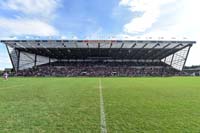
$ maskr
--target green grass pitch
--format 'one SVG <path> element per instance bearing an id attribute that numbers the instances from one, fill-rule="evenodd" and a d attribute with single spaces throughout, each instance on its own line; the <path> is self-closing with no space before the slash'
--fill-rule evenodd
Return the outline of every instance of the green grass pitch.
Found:
<path id="1" fill-rule="evenodd" d="M 99 79 L 101 80 L 102 91 L 106 126 L 107 133 L 123 132 L 123 133 L 146 132 L 156 133 L 154 132 L 170 133 L 179 132 L 183 133 L 198 132 L 200 131 L 200 78 L 190 77 L 173 77 L 169 78 L 89 78 L 10 78 L 7 82 L 0 78 L 0 133 L 33 133 L 37 132 L 46 133 L 65 133 L 97 133 L 101 132 L 101 112 Z"/>

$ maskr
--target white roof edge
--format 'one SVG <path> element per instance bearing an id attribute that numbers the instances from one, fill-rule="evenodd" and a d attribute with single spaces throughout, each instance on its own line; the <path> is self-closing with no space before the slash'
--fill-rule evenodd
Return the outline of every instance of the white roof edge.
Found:
<path id="1" fill-rule="evenodd" d="M 0 42 L 4 43 L 9 42 L 38 42 L 36 43 L 44 42 L 42 43 L 47 42 L 82 42 L 86 43 L 89 42 L 87 43 L 93 42 L 93 43 L 97 42 L 95 43 L 108 42 L 156 42 L 154 43 L 159 42 L 157 43 L 161 42 L 159 43 L 166 42 L 179 43 L 183 42 L 184 43 L 191 43 L 193 44 L 197 42 L 193 40 L 0 40 Z"/>

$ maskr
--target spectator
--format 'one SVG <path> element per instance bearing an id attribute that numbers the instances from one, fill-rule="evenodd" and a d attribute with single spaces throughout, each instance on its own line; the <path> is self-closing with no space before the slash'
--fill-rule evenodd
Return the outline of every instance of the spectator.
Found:
<path id="1" fill-rule="evenodd" d="M 99 76 L 107 77 L 112 76 L 127 76 L 131 77 L 142 76 L 168 76 L 181 75 L 185 74 L 181 72 L 172 68 L 172 67 L 165 64 L 161 62 L 159 63 L 147 63 L 141 62 L 143 63 L 127 62 L 58 62 L 60 63 L 56 62 L 51 64 L 53 66 L 45 65 L 39 66 L 36 68 L 18 71 L 15 76 L 44 76 L 42 77 L 51 76 L 65 76 L 69 77 L 80 76 L 90 76 L 94 77 Z"/>

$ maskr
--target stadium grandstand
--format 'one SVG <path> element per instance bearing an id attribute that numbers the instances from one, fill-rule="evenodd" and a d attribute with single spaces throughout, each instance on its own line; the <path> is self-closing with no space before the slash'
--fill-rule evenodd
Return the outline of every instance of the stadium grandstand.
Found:
<path id="1" fill-rule="evenodd" d="M 197 66 L 187 66 L 183 68 L 183 72 L 184 71 L 194 76 L 200 76 L 200 66 L 199 65 Z"/>
<path id="2" fill-rule="evenodd" d="M 147 40 L 2 40 L 1 42 L 5 44 L 7 48 L 13 68 L 15 76 L 66 76 L 70 77 L 77 76 L 103 76 L 107 77 L 112 76 L 161 76 L 186 75 L 186 73 L 182 71 L 184 67 L 187 60 L 190 49 L 196 41 L 181 41 Z"/>

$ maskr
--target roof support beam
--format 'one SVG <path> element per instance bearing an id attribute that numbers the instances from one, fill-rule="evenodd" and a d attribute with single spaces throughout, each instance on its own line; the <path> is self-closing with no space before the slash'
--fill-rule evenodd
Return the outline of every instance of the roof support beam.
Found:
<path id="1" fill-rule="evenodd" d="M 147 43 L 146 43 L 142 46 L 144 47 L 139 48 L 136 53 L 132 55 L 132 56 L 136 59 L 141 56 L 140 52 L 149 44 Z"/>
<path id="2" fill-rule="evenodd" d="M 120 48 L 121 50 L 123 48 L 124 44 L 123 42 Z"/>
<path id="3" fill-rule="evenodd" d="M 154 58 L 159 59 L 161 59 L 159 60 L 163 59 L 163 58 L 168 56 L 174 53 L 175 53 L 181 49 L 175 49 L 178 47 L 182 45 L 183 44 L 179 44 L 177 45 L 172 48 L 170 48 L 170 50 L 164 53 L 162 52 L 153 58 L 156 59 Z"/>
<path id="4" fill-rule="evenodd" d="M 131 48 L 132 50 L 136 45 L 136 43 L 134 43 Z"/>
<path id="5" fill-rule="evenodd" d="M 25 43 L 32 48 L 37 51 L 38 49 L 37 48 L 32 46 L 30 42 Z M 41 45 L 39 43 L 36 44 Z"/>
<path id="6" fill-rule="evenodd" d="M 123 42 L 118 50 L 120 52 L 124 45 L 124 44 Z"/>
<path id="7" fill-rule="evenodd" d="M 175 53 L 182 50 L 183 49 L 189 46 L 190 45 L 187 45 L 179 49 L 175 49 L 178 47 L 182 45 L 183 44 L 179 44 L 177 45 L 164 54 L 165 55 L 162 54 L 160 58 L 161 59 L 165 58 L 165 57 L 170 55 L 171 54 Z M 163 55 L 163 56 L 162 57 L 162 55 Z"/>
<path id="8" fill-rule="evenodd" d="M 159 45 L 161 44 L 157 43 L 142 57 L 144 58 L 149 57 L 153 51 L 157 46 L 161 46 Z"/>
<path id="9" fill-rule="evenodd" d="M 128 51 L 126 55 L 126 59 L 128 57 L 129 58 L 134 48 L 137 44 L 135 42 Z"/>
<path id="10" fill-rule="evenodd" d="M 132 52 L 134 48 L 137 44 L 135 43 L 131 46 L 130 50 L 130 54 Z"/>
<path id="11" fill-rule="evenodd" d="M 172 44 L 170 43 L 168 43 L 168 44 L 164 46 L 164 47 L 159 50 L 161 51 L 157 53 L 152 56 L 152 57 L 146 59 L 153 59 L 159 55 L 162 54 L 162 50 L 163 50 Z"/>

